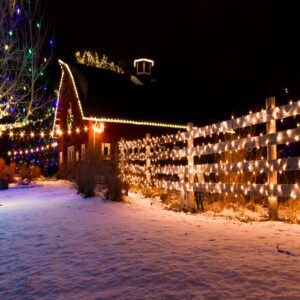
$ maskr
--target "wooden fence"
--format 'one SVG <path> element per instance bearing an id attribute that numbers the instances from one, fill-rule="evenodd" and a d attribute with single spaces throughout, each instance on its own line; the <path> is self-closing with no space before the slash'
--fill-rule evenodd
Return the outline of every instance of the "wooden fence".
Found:
<path id="1" fill-rule="evenodd" d="M 300 101 L 290 103 L 279 107 L 275 107 L 275 97 L 266 98 L 266 109 L 245 116 L 198 128 L 194 128 L 190 122 L 187 126 L 187 131 L 171 135 L 156 137 L 147 136 L 140 140 L 126 141 L 122 140 L 119 144 L 121 178 L 128 184 L 151 188 L 157 188 L 181 191 L 183 199 L 187 199 L 187 205 L 190 210 L 196 207 L 194 199 L 196 192 L 235 194 L 264 196 L 268 198 L 269 203 L 270 219 L 277 219 L 278 197 L 299 198 L 300 194 L 297 182 L 288 183 L 289 180 L 282 180 L 288 172 L 293 172 L 295 179 L 295 171 L 300 170 L 300 156 L 286 157 L 285 148 L 296 145 L 300 137 L 300 128 L 296 118 L 300 112 Z M 283 131 L 276 131 L 276 122 L 287 121 Z M 280 158 L 277 157 L 277 147 L 282 147 Z M 226 182 L 230 174 L 240 175 Z M 225 160 L 227 154 L 231 154 L 230 158 Z M 238 158 L 243 158 L 239 162 Z"/>

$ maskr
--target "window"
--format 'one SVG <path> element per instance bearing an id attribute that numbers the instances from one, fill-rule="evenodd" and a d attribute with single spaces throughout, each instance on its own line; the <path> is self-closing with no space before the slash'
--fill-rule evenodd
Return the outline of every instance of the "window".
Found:
<path id="1" fill-rule="evenodd" d="M 82 144 L 81 147 L 81 160 L 84 161 L 85 159 L 85 144 Z"/>
<path id="2" fill-rule="evenodd" d="M 68 164 L 74 164 L 74 146 L 70 146 L 69 148 L 68 146 L 68 154 L 67 158 Z"/>
<path id="3" fill-rule="evenodd" d="M 59 152 L 59 164 L 62 164 L 63 162 L 63 152 Z"/>
<path id="4" fill-rule="evenodd" d="M 109 143 L 102 143 L 102 154 L 105 158 L 110 159 L 111 151 L 111 144 Z"/>
<path id="5" fill-rule="evenodd" d="M 146 62 L 145 63 L 145 73 L 150 74 L 151 72 L 150 67 L 150 63 Z"/>
<path id="6" fill-rule="evenodd" d="M 140 73 L 144 73 L 144 62 L 138 62 L 138 66 L 137 64 L 138 67 L 137 72 Z"/>

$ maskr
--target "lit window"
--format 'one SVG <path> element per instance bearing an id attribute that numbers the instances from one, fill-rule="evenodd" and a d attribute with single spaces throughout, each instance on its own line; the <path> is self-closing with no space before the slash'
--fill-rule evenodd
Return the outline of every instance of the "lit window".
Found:
<path id="1" fill-rule="evenodd" d="M 59 152 L 59 164 L 62 164 L 63 162 L 63 152 Z"/>
<path id="2" fill-rule="evenodd" d="M 84 161 L 85 159 L 85 144 L 82 144 L 81 147 L 81 160 Z"/>
<path id="3" fill-rule="evenodd" d="M 144 62 L 140 62 L 136 65 L 138 66 L 137 72 L 140 73 L 144 73 Z"/>
<path id="4" fill-rule="evenodd" d="M 111 144 L 109 143 L 102 143 L 102 154 L 106 159 L 110 159 L 111 151 Z"/>
<path id="5" fill-rule="evenodd" d="M 70 146 L 69 148 L 68 146 L 68 151 L 67 160 L 68 164 L 74 164 L 74 146 Z"/>

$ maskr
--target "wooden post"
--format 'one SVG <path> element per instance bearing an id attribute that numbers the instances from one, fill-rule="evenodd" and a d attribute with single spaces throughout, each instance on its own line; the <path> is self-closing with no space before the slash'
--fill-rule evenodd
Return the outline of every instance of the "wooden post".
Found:
<path id="1" fill-rule="evenodd" d="M 123 147 L 120 147 L 118 164 L 119 164 L 119 169 L 122 182 L 123 181 L 125 181 L 124 175 L 125 177 L 124 171 L 124 167 L 125 161 L 124 163 L 125 157 L 124 159 L 125 152 Z M 120 140 L 120 143 L 123 144 L 124 144 L 124 140 L 123 136 Z"/>
<path id="2" fill-rule="evenodd" d="M 188 192 L 188 210 L 191 212 L 196 210 L 195 196 L 193 191 L 189 191 L 191 192 Z M 189 171 L 194 168 L 194 157 L 192 154 L 187 156 L 188 160 L 188 167 Z M 193 138 L 189 138 L 187 142 L 187 147 L 188 151 L 192 151 L 192 149 L 194 146 L 194 140 Z M 194 172 L 189 172 L 188 176 L 188 180 L 189 184 L 193 186 L 194 182 Z M 193 128 L 193 123 L 188 123 L 187 126 L 187 131 L 191 131 Z"/>
<path id="3" fill-rule="evenodd" d="M 124 150 L 123 146 L 122 148 L 121 146 L 119 153 L 119 157 L 118 161 L 119 167 L 119 175 L 121 179 L 121 182 L 122 186 L 125 190 L 125 195 L 128 196 L 129 188 L 129 184 L 126 179 L 126 176 L 124 168 L 125 168 L 126 159 L 125 157 L 127 154 L 127 150 Z M 125 141 L 123 137 L 120 140 L 120 141 L 123 145 Z"/>
<path id="4" fill-rule="evenodd" d="M 147 186 L 150 187 L 151 187 L 151 174 L 150 170 L 151 164 L 150 156 L 151 152 L 151 148 L 149 144 L 148 146 L 148 140 L 150 140 L 150 135 L 148 132 L 146 135 L 146 144 L 147 142 L 146 149 L 146 165 L 145 163 L 146 171 L 146 178 Z"/>
<path id="5" fill-rule="evenodd" d="M 184 189 L 180 191 L 180 211 L 183 211 L 185 204 L 185 191 Z M 184 174 L 180 174 L 178 175 L 179 179 L 179 182 L 184 184 L 185 176 Z"/>
<path id="6" fill-rule="evenodd" d="M 269 219 L 273 221 L 278 220 L 278 197 L 273 196 L 268 198 L 269 214 Z M 267 159 L 277 159 L 277 146 L 275 145 L 270 145 L 272 146 L 267 146 Z M 270 120 L 270 121 L 266 123 L 266 126 L 267 134 L 276 133 L 276 120 Z M 268 172 L 268 184 L 277 184 L 277 172 L 275 171 L 270 171 L 272 172 Z M 267 113 L 269 109 L 275 108 L 275 97 L 267 97 L 266 100 L 266 107 Z"/>

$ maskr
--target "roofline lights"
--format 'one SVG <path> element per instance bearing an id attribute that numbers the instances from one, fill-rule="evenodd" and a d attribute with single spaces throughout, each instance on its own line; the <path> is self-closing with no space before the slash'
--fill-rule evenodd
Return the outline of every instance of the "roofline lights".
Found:
<path id="1" fill-rule="evenodd" d="M 134 67 L 136 67 L 136 64 L 140 62 L 146 62 L 150 63 L 153 68 L 154 64 L 154 60 L 149 59 L 145 58 L 141 58 L 139 59 L 135 59 L 134 62 Z"/>
<path id="2" fill-rule="evenodd" d="M 89 117 L 85 117 L 83 111 L 77 88 L 75 82 L 73 75 L 70 68 L 68 64 L 59 59 L 59 63 L 61 67 L 64 66 L 69 74 L 71 79 L 77 100 L 79 105 L 81 116 L 83 120 L 92 121 L 96 121 L 112 123 L 130 124 L 135 125 L 151 126 L 158 127 L 172 128 L 179 129 L 186 129 L 186 125 L 172 124 L 163 123 L 159 123 L 143 121 L 128 120 L 124 119 L 103 118 Z M 54 124 L 56 124 L 56 117 L 58 108 L 58 104 L 60 100 L 60 96 L 62 87 L 63 77 L 65 73 L 62 67 L 62 75 L 60 83 L 59 91 L 58 96 L 58 102 L 56 106 Z M 135 62 L 142 61 L 147 61 L 153 64 L 154 66 L 154 61 L 152 60 L 147 59 L 143 58 L 144 59 L 139 59 L 135 60 Z"/>
<path id="3" fill-rule="evenodd" d="M 162 127 L 180 129 L 186 129 L 186 125 L 173 124 L 161 123 L 152 122 L 142 121 L 129 120 L 123 119 L 105 118 L 87 117 L 83 117 L 84 120 L 91 121 L 103 122 L 112 123 L 118 123 L 136 125 L 149 126 L 158 127 Z"/>

